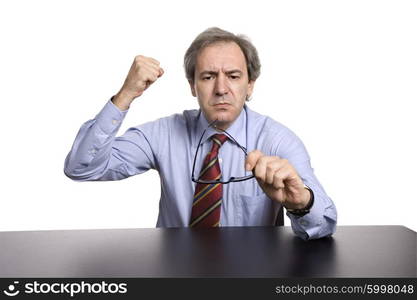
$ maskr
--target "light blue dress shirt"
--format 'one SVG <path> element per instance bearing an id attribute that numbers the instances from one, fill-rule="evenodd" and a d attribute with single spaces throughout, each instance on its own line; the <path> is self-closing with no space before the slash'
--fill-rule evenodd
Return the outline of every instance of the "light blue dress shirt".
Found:
<path id="1" fill-rule="evenodd" d="M 65 161 L 64 171 L 67 176 L 76 181 L 99 180 L 119 180 L 154 169 L 158 171 L 161 179 L 161 194 L 157 227 L 186 227 L 189 223 L 194 192 L 196 184 L 191 181 L 192 166 L 198 142 L 208 123 L 200 110 L 190 110 L 130 128 L 122 136 L 116 137 L 118 131 L 127 111 L 120 111 L 110 100 L 95 118 L 83 124 Z M 277 156 L 288 159 L 306 185 L 311 188 L 314 194 L 314 204 L 309 213 L 301 217 L 288 213 L 294 233 L 304 239 L 314 239 L 330 235 L 335 231 L 337 218 L 336 207 L 327 195 L 314 174 L 310 164 L 310 158 L 301 140 L 289 129 L 268 117 L 259 114 L 251 110 L 246 105 L 239 116 L 227 131 L 242 146 L 250 152 L 257 149 L 269 156 Z M 220 226 L 272 226 L 275 222 L 276 217 L 281 205 L 267 197 L 254 178 L 247 181 L 227 184 L 223 185 L 223 199 L 221 210 Z M 249 175 L 245 170 L 245 153 L 229 138 L 219 150 L 219 160 L 223 178 L 235 177 Z M 196 174 L 200 171 L 205 157 L 211 146 L 210 135 L 217 133 L 213 128 L 209 128 L 204 137 L 197 157 Z"/>

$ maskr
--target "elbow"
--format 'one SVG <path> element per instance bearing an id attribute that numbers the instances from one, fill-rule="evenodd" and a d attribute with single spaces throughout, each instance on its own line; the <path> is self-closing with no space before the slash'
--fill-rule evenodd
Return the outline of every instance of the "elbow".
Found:
<path id="1" fill-rule="evenodd" d="M 75 170 L 70 165 L 69 158 L 70 156 L 69 153 L 65 160 L 64 164 L 64 168 L 63 171 L 65 175 L 69 178 L 73 180 L 76 180 Z"/>
<path id="2" fill-rule="evenodd" d="M 69 178 L 75 181 L 96 181 L 115 180 L 108 176 L 107 175 L 107 167 L 103 168 L 99 166 L 97 166 L 86 164 L 80 164 L 72 165 L 66 161 L 64 167 L 64 174 Z"/>
<path id="3" fill-rule="evenodd" d="M 75 181 L 84 181 L 89 180 L 89 176 L 86 176 L 87 174 L 86 170 L 88 166 L 86 165 L 82 165 L 76 164 L 71 162 L 69 154 L 65 161 L 63 170 L 65 175 L 69 178 Z"/>
<path id="4" fill-rule="evenodd" d="M 84 181 L 83 177 L 79 171 L 77 172 L 78 171 L 74 168 L 69 167 L 69 165 L 67 164 L 65 164 L 64 169 L 64 174 L 69 178 L 75 181 Z"/>
<path id="5" fill-rule="evenodd" d="M 84 168 L 80 169 L 76 169 L 64 168 L 64 174 L 69 178 L 75 181 L 91 181 L 102 180 L 102 175 L 94 173 L 95 172 L 87 172 Z"/>
<path id="6" fill-rule="evenodd" d="M 79 178 L 74 171 L 75 170 L 72 170 L 66 167 L 64 167 L 64 174 L 69 178 L 75 181 L 78 181 L 79 179 Z"/>

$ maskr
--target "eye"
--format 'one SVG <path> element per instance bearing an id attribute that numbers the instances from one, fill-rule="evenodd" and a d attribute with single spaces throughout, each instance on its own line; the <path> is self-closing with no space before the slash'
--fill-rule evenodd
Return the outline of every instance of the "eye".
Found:
<path id="1" fill-rule="evenodd" d="M 211 75 L 206 75 L 208 76 L 204 76 L 203 75 L 202 80 L 209 80 L 213 78 L 213 76 Z"/>
<path id="2" fill-rule="evenodd" d="M 230 78 L 233 80 L 238 79 L 241 77 L 238 75 L 231 74 L 233 75 L 229 75 L 229 79 Z"/>

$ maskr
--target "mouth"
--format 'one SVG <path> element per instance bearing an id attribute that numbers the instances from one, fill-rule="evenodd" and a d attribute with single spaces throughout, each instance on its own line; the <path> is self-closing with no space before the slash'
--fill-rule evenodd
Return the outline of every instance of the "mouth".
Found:
<path id="1" fill-rule="evenodd" d="M 230 104 L 226 103 L 220 103 L 218 104 L 214 104 L 213 106 L 215 110 L 220 111 L 226 111 L 230 108 Z"/>
<path id="2" fill-rule="evenodd" d="M 228 103 L 218 103 L 213 105 L 215 107 L 224 107 L 232 105 Z"/>

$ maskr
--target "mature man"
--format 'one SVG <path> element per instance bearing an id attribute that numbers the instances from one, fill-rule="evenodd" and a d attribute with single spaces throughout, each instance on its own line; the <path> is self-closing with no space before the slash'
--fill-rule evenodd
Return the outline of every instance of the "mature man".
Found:
<path id="1" fill-rule="evenodd" d="M 197 37 L 186 52 L 184 59 L 185 72 L 191 88 L 192 95 L 198 99 L 200 110 L 191 110 L 131 128 L 122 137 L 115 136 L 133 100 L 138 97 L 164 73 L 158 61 L 150 57 L 136 56 L 121 90 L 109 101 L 95 118 L 83 124 L 65 161 L 65 174 L 75 180 L 119 180 L 154 168 L 160 173 L 162 187 L 157 227 L 178 227 L 261 226 L 276 225 L 285 206 L 294 232 L 303 239 L 313 239 L 330 235 L 335 231 L 337 217 L 336 208 L 314 175 L 306 149 L 298 137 L 283 125 L 251 110 L 245 104 L 253 92 L 254 85 L 260 73 L 260 63 L 256 49 L 247 38 L 216 28 L 209 28 Z"/>

